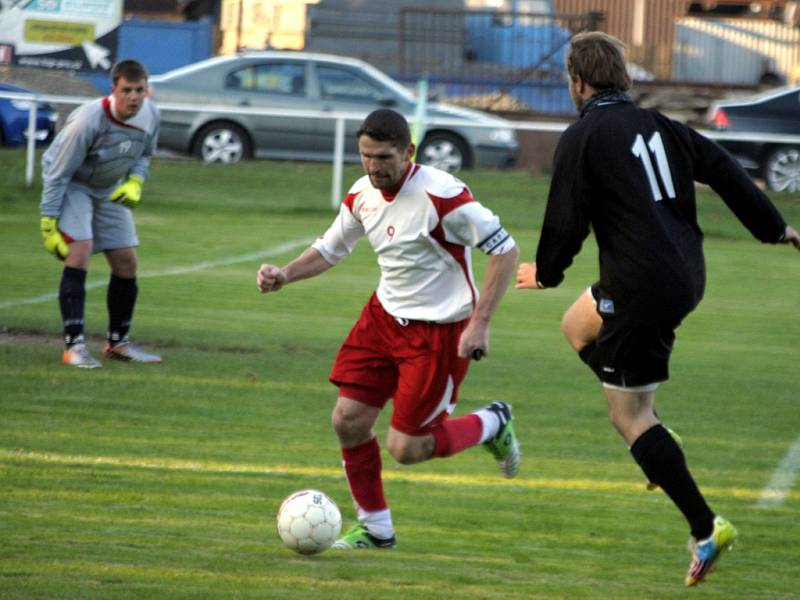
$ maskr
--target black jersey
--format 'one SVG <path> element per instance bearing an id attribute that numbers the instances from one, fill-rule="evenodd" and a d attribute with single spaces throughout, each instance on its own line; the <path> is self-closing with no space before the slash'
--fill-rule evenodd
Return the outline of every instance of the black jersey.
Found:
<path id="1" fill-rule="evenodd" d="M 556 149 L 551 187 L 536 258 L 538 280 L 546 287 L 557 286 L 592 228 L 599 246 L 600 270 L 599 291 L 616 313 L 637 320 L 644 317 L 651 321 L 655 310 L 663 319 L 681 318 L 696 306 L 704 293 L 705 267 L 702 249 L 702 232 L 697 222 L 694 182 L 706 183 L 715 190 L 753 235 L 763 242 L 779 242 L 787 226 L 773 204 L 726 151 L 688 127 L 651 110 L 640 109 L 630 102 L 595 107 L 565 131 Z"/>

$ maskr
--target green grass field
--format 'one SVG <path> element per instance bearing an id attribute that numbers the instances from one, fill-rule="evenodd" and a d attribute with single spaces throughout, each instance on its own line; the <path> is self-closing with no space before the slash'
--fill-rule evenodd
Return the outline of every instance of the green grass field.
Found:
<path id="1" fill-rule="evenodd" d="M 0 598 L 415 598 L 796 598 L 800 587 L 800 492 L 795 486 L 783 503 L 764 509 L 757 500 L 799 434 L 800 253 L 784 248 L 755 242 L 713 194 L 700 191 L 701 223 L 705 228 L 709 278 L 705 301 L 680 329 L 672 363 L 673 379 L 659 390 L 659 413 L 684 439 L 689 464 L 713 508 L 739 526 L 740 542 L 703 586 L 690 592 L 682 585 L 688 561 L 686 523 L 662 492 L 645 492 L 644 478 L 608 422 L 601 388 L 564 342 L 558 328 L 562 312 L 596 275 L 596 250 L 589 240 L 561 288 L 540 292 L 510 290 L 493 323 L 491 357 L 473 365 L 461 392 L 458 415 L 502 397 L 514 404 L 525 459 L 518 479 L 501 480 L 489 455 L 479 449 L 412 467 L 399 466 L 384 452 L 386 490 L 398 530 L 398 550 L 299 556 L 281 546 L 273 520 L 278 504 L 291 491 L 314 486 L 338 501 L 348 527 L 354 514 L 329 417 L 336 391 L 325 379 L 338 346 L 377 282 L 377 266 L 365 241 L 342 266 L 267 297 L 256 292 L 254 275 L 260 262 L 285 263 L 325 229 L 334 216 L 329 206 L 330 170 L 327 165 L 258 162 L 226 167 L 157 159 L 138 213 L 141 275 L 133 338 L 165 356 L 160 367 L 112 363 L 90 372 L 60 366 L 60 319 L 55 295 L 62 266 L 42 249 L 38 228 L 39 186 L 23 187 L 24 154 L 18 150 L 0 153 L 0 377 Z M 521 172 L 474 172 L 463 175 L 479 199 L 499 213 L 529 261 L 533 258 L 548 182 Z M 87 332 L 96 356 L 105 330 L 105 262 L 97 256 L 88 277 Z M 800 194 L 773 197 L 788 221 L 800 226 Z M 486 262 L 476 253 L 479 280 Z M 360 173 L 348 167 L 346 182 Z"/>

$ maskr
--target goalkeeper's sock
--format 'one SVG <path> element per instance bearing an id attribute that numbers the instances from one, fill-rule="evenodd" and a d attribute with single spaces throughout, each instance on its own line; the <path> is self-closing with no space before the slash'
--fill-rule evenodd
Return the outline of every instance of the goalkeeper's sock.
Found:
<path id="1" fill-rule="evenodd" d="M 108 339 L 112 344 L 124 339 L 130 329 L 135 304 L 138 292 L 137 278 L 122 278 L 112 274 L 109 283 L 107 293 L 107 305 L 109 317 Z"/>
<path id="2" fill-rule="evenodd" d="M 462 417 L 447 419 L 431 431 L 434 437 L 434 444 L 433 457 L 449 457 L 481 442 L 482 434 L 484 428 L 482 420 L 475 412 Z"/>
<path id="3" fill-rule="evenodd" d="M 383 489 L 381 474 L 382 464 L 380 454 L 380 448 L 377 438 L 373 438 L 367 442 L 353 448 L 341 448 L 345 472 L 352 496 L 358 509 L 368 513 L 381 511 L 388 508 Z"/>
<path id="4" fill-rule="evenodd" d="M 666 428 L 659 424 L 650 428 L 635 440 L 630 450 L 632 455 L 650 481 L 659 485 L 681 511 L 689 523 L 692 535 L 697 539 L 705 539 L 710 536 L 713 530 L 714 513 L 709 507 L 688 470 L 683 452 Z"/>
<path id="5" fill-rule="evenodd" d="M 87 274 L 85 270 L 66 266 L 63 270 L 59 290 L 59 304 L 63 323 L 65 344 L 68 348 L 75 344 L 83 341 L 84 326 L 85 282 Z"/>

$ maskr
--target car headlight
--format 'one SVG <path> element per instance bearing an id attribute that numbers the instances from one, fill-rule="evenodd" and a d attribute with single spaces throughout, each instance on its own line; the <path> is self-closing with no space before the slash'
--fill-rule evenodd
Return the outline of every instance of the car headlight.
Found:
<path id="1" fill-rule="evenodd" d="M 503 144 L 511 144 L 515 142 L 516 138 L 513 129 L 494 129 L 490 131 L 489 137 L 492 141 Z"/>

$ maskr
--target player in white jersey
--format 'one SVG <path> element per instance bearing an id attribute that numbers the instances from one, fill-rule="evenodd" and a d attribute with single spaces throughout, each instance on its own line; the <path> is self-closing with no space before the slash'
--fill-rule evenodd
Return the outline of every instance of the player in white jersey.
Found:
<path id="1" fill-rule="evenodd" d="M 160 357 L 146 352 L 130 343 L 128 336 L 137 295 L 137 236 L 131 210 L 140 202 L 142 185 L 147 178 L 150 159 L 156 148 L 160 117 L 156 107 L 147 97 L 148 88 L 147 73 L 141 63 L 126 59 L 115 65 L 112 71 L 112 86 L 110 95 L 88 103 L 75 110 L 42 158 L 43 183 L 40 226 L 46 249 L 65 263 L 59 289 L 59 301 L 64 327 L 65 349 L 61 357 L 64 364 L 85 368 L 101 367 L 85 347 L 84 328 L 85 282 L 91 254 L 103 250 L 111 269 L 107 295 L 109 326 L 103 353 L 106 359 L 151 363 L 161 363 Z"/>
<path id="2" fill-rule="evenodd" d="M 256 278 L 260 292 L 275 292 L 286 284 L 320 274 L 350 254 L 359 238 L 366 237 L 376 254 L 381 273 L 379 285 L 346 338 L 336 358 L 329 380 L 340 388 L 331 420 L 341 447 L 345 471 L 360 522 L 335 543 L 335 549 L 393 548 L 396 544 L 394 527 L 383 490 L 380 449 L 373 427 L 390 397 L 394 404 L 386 441 L 388 452 L 403 465 L 451 455 L 481 443 L 493 454 L 505 476 L 512 477 L 518 473 L 520 454 L 509 404 L 499 401 L 466 416 L 450 419 L 470 358 L 489 354 L 489 323 L 513 275 L 518 254 L 516 244 L 492 212 L 475 201 L 466 185 L 452 175 L 412 162 L 414 151 L 406 118 L 392 110 L 379 109 L 368 116 L 357 133 L 362 164 L 366 173 L 349 191 L 332 226 L 313 245 L 284 267 L 262 264 Z M 485 279 L 479 294 L 473 278 L 470 251 L 474 246 L 489 255 Z"/>

